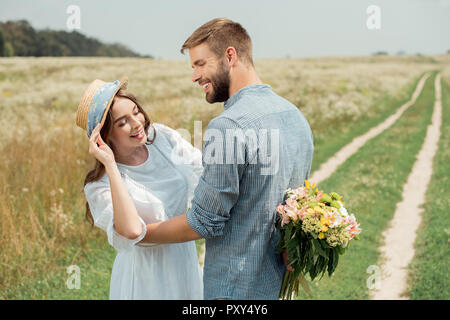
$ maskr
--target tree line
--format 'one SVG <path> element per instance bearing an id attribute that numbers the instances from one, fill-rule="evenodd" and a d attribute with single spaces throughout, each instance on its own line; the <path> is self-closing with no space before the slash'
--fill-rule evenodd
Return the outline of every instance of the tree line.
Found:
<path id="1" fill-rule="evenodd" d="M 25 20 L 0 22 L 0 56 L 4 56 L 8 57 L 15 56 L 33 56 L 37 57 L 46 56 L 96 56 L 119 57 L 140 57 L 153 58 L 149 55 L 143 56 L 135 52 L 123 45 L 118 43 L 110 44 L 105 44 L 96 39 L 87 37 L 76 31 L 69 32 L 65 31 L 56 31 L 47 29 L 43 30 L 36 30 Z"/>

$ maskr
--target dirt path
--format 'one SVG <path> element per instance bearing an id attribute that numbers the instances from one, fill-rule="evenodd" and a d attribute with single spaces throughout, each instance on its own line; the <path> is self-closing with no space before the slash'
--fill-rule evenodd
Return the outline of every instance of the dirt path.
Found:
<path id="1" fill-rule="evenodd" d="M 394 124 L 403 113 L 412 105 L 413 105 L 420 94 L 422 90 L 426 80 L 431 75 L 427 72 L 420 80 L 410 100 L 400 107 L 397 112 L 386 119 L 385 121 L 369 130 L 367 133 L 355 138 L 348 144 L 342 148 L 327 161 L 321 165 L 319 169 L 313 172 L 309 180 L 317 184 L 326 179 L 334 173 L 338 167 L 346 161 L 349 157 L 355 153 L 369 140 L 375 137 Z"/>
<path id="2" fill-rule="evenodd" d="M 421 212 L 424 211 L 420 208 L 425 202 L 425 194 L 432 175 L 433 158 L 438 149 L 438 144 L 440 136 L 440 130 L 442 119 L 440 73 L 435 80 L 435 98 L 434 109 L 432 117 L 432 123 L 428 126 L 425 140 L 406 183 L 403 188 L 402 196 L 403 200 L 397 204 L 396 211 L 389 227 L 383 232 L 384 244 L 380 249 L 382 258 L 385 262 L 381 267 L 381 281 L 379 287 L 371 292 L 371 298 L 376 300 L 381 299 L 396 300 L 409 298 L 404 294 L 407 287 L 407 276 L 408 272 L 407 268 L 414 255 L 414 245 L 416 237 L 416 232 L 421 222 Z"/>

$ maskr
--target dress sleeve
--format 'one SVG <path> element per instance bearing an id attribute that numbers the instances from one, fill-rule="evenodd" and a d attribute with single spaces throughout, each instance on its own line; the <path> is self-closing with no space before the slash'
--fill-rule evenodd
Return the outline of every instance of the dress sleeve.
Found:
<path id="1" fill-rule="evenodd" d="M 110 187 L 109 183 L 102 180 L 86 184 L 84 188 L 84 192 L 94 221 L 94 225 L 105 231 L 107 234 L 108 241 L 117 251 L 128 250 L 132 249 L 133 246 L 138 244 L 145 236 L 146 232 L 146 225 L 142 218 L 139 217 L 142 227 L 141 235 L 134 239 L 130 239 L 118 233 L 114 228 L 113 207 Z"/>
<path id="2" fill-rule="evenodd" d="M 171 146 L 171 152 L 170 156 L 172 161 L 177 165 L 186 168 L 184 171 L 188 180 L 188 207 L 190 208 L 195 189 L 197 187 L 199 179 L 203 173 L 202 156 L 202 152 L 197 148 L 183 138 L 179 132 L 163 124 L 155 123 L 154 125 L 156 129 L 165 134 Z"/>

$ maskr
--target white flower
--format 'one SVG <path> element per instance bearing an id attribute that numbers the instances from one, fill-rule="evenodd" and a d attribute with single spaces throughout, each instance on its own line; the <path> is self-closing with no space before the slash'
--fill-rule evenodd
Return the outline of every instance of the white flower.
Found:
<path id="1" fill-rule="evenodd" d="M 339 200 L 340 205 L 341 203 L 341 208 L 339 209 L 340 215 L 344 217 L 348 217 L 349 215 L 346 209 L 344 208 L 346 207 L 343 207 L 341 202 Z"/>
<path id="2" fill-rule="evenodd" d="M 334 228 L 342 224 L 343 220 L 343 219 L 340 214 L 339 215 L 336 211 L 334 222 L 328 227 L 333 228 Z"/>

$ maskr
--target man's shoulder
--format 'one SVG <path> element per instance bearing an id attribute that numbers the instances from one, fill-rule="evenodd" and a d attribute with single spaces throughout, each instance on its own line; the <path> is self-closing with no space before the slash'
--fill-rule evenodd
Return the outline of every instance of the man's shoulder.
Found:
<path id="1" fill-rule="evenodd" d="M 283 117 L 293 117 L 299 120 L 304 117 L 301 111 L 293 103 L 273 92 L 272 94 L 262 97 L 253 96 L 249 95 L 244 97 L 234 104 L 232 108 L 226 110 L 216 118 L 225 118 L 229 120 L 218 119 L 219 123 L 228 121 L 232 121 L 241 128 L 247 128 L 257 126 L 261 121 L 264 122 L 264 117 L 269 121 L 280 117 L 274 115 L 277 114 Z"/>
<path id="2" fill-rule="evenodd" d="M 239 123 L 238 118 L 234 117 L 231 115 L 224 112 L 223 113 L 216 117 L 212 119 L 209 123 L 206 130 L 210 130 L 214 129 L 222 131 L 228 129 L 242 129 L 242 125 Z"/>

